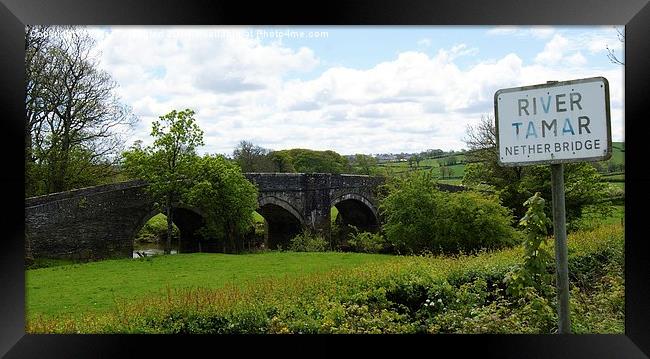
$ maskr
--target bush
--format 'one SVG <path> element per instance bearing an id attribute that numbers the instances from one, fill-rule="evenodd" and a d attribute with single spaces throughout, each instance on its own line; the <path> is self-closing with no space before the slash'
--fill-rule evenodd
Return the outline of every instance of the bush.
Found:
<path id="1" fill-rule="evenodd" d="M 166 215 L 159 213 L 151 218 L 142 228 L 136 236 L 135 241 L 142 243 L 151 243 L 162 242 L 167 237 L 167 228 Z M 180 236 L 179 228 L 174 223 L 172 226 L 172 240 L 177 240 Z"/>
<path id="2" fill-rule="evenodd" d="M 328 243 L 321 235 L 315 234 L 308 232 L 304 232 L 291 239 L 290 244 L 288 250 L 292 251 L 301 252 L 325 252 L 328 248 Z"/>
<path id="3" fill-rule="evenodd" d="M 363 232 L 358 233 L 350 235 L 350 239 L 348 240 L 348 244 L 352 247 L 353 251 L 357 252 L 370 253 L 378 253 L 384 251 L 387 245 L 385 238 L 381 234 L 377 233 Z"/>
<path id="4" fill-rule="evenodd" d="M 481 249 L 494 249 L 512 245 L 518 242 L 519 234 L 511 227 L 512 217 L 508 209 L 500 205 L 496 197 L 470 192 L 449 193 L 438 190 L 436 179 L 428 172 L 416 173 L 400 179 L 388 185 L 388 195 L 381 200 L 380 209 L 385 219 L 384 230 L 388 241 L 398 252 L 413 253 L 430 252 L 434 253 L 475 252 Z"/>

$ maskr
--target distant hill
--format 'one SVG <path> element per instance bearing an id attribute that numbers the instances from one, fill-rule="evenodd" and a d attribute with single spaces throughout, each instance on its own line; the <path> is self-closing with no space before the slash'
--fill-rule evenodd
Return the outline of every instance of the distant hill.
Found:
<path id="1" fill-rule="evenodd" d="M 416 170 L 431 170 L 441 178 L 441 182 L 456 184 L 460 184 L 464 173 L 466 158 L 464 152 L 456 152 L 452 154 L 446 154 L 440 157 L 422 159 L 417 166 L 414 162 L 411 166 L 407 160 L 385 162 L 379 163 L 374 167 L 376 171 L 383 174 L 392 175 L 403 173 Z M 594 162 L 593 164 L 603 176 L 603 180 L 610 182 L 623 182 L 625 170 L 625 142 L 612 142 L 612 157 L 606 161 Z M 441 167 L 445 166 L 452 171 L 448 172 Z M 442 173 L 445 172 L 444 179 Z"/>

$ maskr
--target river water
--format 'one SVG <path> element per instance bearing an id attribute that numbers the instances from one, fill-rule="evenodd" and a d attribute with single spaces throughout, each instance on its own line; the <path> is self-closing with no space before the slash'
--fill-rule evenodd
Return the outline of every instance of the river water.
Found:
<path id="1" fill-rule="evenodd" d="M 147 257 L 156 255 L 160 255 L 164 254 L 165 243 L 136 243 L 134 245 L 133 258 L 141 258 L 136 252 L 144 253 Z M 171 247 L 172 245 L 171 254 L 178 254 L 178 242 L 172 242 Z"/>

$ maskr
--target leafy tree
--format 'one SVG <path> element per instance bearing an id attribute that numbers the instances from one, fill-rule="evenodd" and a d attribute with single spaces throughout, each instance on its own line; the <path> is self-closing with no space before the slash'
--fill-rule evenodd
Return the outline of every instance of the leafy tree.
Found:
<path id="1" fill-rule="evenodd" d="M 237 252 L 240 248 L 239 243 L 235 241 L 253 226 L 253 213 L 257 207 L 257 188 L 245 178 L 238 166 L 219 155 L 205 155 L 197 160 L 194 164 L 193 169 L 195 185 L 187 192 L 185 198 L 188 203 L 202 210 L 206 215 L 206 225 L 201 230 L 204 238 L 214 238 L 224 243 L 224 252 Z"/>
<path id="2" fill-rule="evenodd" d="M 25 143 L 26 179 L 26 195 L 64 191 L 79 186 L 96 184 L 104 177 L 112 175 L 111 166 L 105 164 L 115 164 L 122 145 L 120 130 L 132 126 L 135 120 L 128 107 L 121 104 L 114 92 L 117 85 L 106 72 L 99 69 L 97 59 L 91 55 L 95 42 L 81 27 L 27 26 L 25 39 L 26 61 Z M 88 172 L 75 176 L 80 169 L 88 169 Z M 78 178 L 86 178 L 82 184 Z"/>
<path id="3" fill-rule="evenodd" d="M 191 188 L 194 184 L 194 168 L 198 159 L 195 151 L 196 147 L 203 145 L 203 132 L 196 123 L 193 110 L 187 109 L 182 111 L 172 111 L 153 122 L 151 135 L 154 139 L 153 145 L 145 148 L 136 145 L 123 154 L 125 171 L 133 176 L 145 180 L 148 184 L 148 191 L 157 203 L 161 204 L 167 217 L 167 240 L 164 253 L 169 254 L 171 250 L 172 227 L 173 215 L 172 208 Z"/>
<path id="4" fill-rule="evenodd" d="M 537 191 L 534 195 L 523 204 L 528 208 L 526 214 L 519 222 L 520 226 L 524 227 L 525 234 L 523 243 L 524 251 L 524 262 L 522 266 L 517 266 L 506 275 L 505 281 L 508 286 L 508 292 L 519 297 L 525 293 L 527 288 L 531 287 L 548 295 L 549 289 L 549 284 L 552 276 L 547 271 L 547 265 L 551 261 L 552 257 L 542 245 L 546 244 L 548 236 L 548 230 L 551 226 L 551 220 L 546 216 L 545 209 L 545 201 Z"/>
<path id="5" fill-rule="evenodd" d="M 368 155 L 362 154 L 356 154 L 354 157 L 354 161 L 353 165 L 357 173 L 365 175 L 370 175 L 374 173 L 373 169 L 377 162 L 376 158 Z"/>
<path id="6" fill-rule="evenodd" d="M 301 173 L 344 173 L 350 170 L 348 159 L 335 152 L 330 150 L 326 151 L 320 151 L 305 149 L 291 149 L 289 150 L 274 151 L 274 156 L 282 156 L 287 155 L 295 171 Z"/>
<path id="7" fill-rule="evenodd" d="M 550 166 L 531 166 L 511 167 L 501 166 L 498 162 L 498 150 L 496 146 L 496 133 L 493 117 L 484 116 L 476 126 L 468 128 L 465 141 L 471 151 L 466 153 L 467 161 L 463 183 L 467 185 L 486 184 L 494 189 L 504 205 L 511 209 L 516 218 L 523 218 L 526 209 L 523 203 L 536 192 L 540 192 L 544 198 L 551 198 Z M 607 197 L 607 185 L 600 181 L 600 176 L 593 166 L 585 162 L 566 164 L 564 168 L 565 174 L 565 199 L 567 219 L 568 224 L 580 218 L 585 207 L 591 207 L 604 215 L 608 213 L 611 207 L 602 201 Z M 550 215 L 551 206 L 547 210 Z"/>
<path id="8" fill-rule="evenodd" d="M 251 142 L 243 140 L 238 145 L 233 152 L 233 156 L 235 160 L 240 166 L 243 172 L 269 172 L 273 170 L 274 164 L 269 157 L 270 150 L 255 145 Z"/>
<path id="9" fill-rule="evenodd" d="M 291 173 L 295 172 L 290 155 L 289 156 L 288 152 L 274 151 L 269 154 L 269 157 L 274 166 L 274 171 L 282 173 Z"/>
<path id="10" fill-rule="evenodd" d="M 496 198 L 481 194 L 468 192 L 454 193 L 442 192 L 437 189 L 437 182 L 430 172 L 419 171 L 400 178 L 394 178 L 387 185 L 388 193 L 380 200 L 380 210 L 385 222 L 383 227 L 387 240 L 396 250 L 407 253 L 475 251 L 484 248 L 498 248 L 515 243 L 517 233 L 511 226 L 512 218 L 508 209 L 500 205 Z"/>
<path id="11" fill-rule="evenodd" d="M 443 179 L 450 176 L 450 171 L 449 167 L 445 166 L 441 166 L 440 169 L 440 174 Z"/>

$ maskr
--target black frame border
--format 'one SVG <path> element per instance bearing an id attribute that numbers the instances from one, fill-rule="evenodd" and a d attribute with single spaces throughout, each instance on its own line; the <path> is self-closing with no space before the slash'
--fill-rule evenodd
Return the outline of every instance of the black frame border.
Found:
<path id="1" fill-rule="evenodd" d="M 192 348 L 208 349 L 211 355 L 225 354 L 225 348 L 239 350 L 239 354 L 276 352 L 285 355 L 310 355 L 305 344 L 315 345 L 319 354 L 340 355 L 351 350 L 368 355 L 396 348 L 402 355 L 424 349 L 429 354 L 448 352 L 463 357 L 476 352 L 482 357 L 509 358 L 648 358 L 650 351 L 650 266 L 643 213 L 649 197 L 645 190 L 650 184 L 650 176 L 639 163 L 648 152 L 643 136 L 647 132 L 648 112 L 645 108 L 650 94 L 648 62 L 650 55 L 650 7 L 647 0 L 612 1 L 604 0 L 549 0 L 542 2 L 534 0 L 487 2 L 412 0 L 408 1 L 370 0 L 314 2 L 250 2 L 194 0 L 146 0 L 135 2 L 124 0 L 103 1 L 99 0 L 0 0 L 0 102 L 2 110 L 2 140 L 3 168 L 0 172 L 5 210 L 1 218 L 4 225 L 4 250 L 0 252 L 0 353 L 8 358 L 25 357 L 130 357 L 180 353 Z M 25 335 L 24 216 L 23 106 L 24 99 L 24 24 L 152 25 L 203 24 L 224 25 L 271 24 L 284 25 L 601 25 L 625 25 L 625 133 L 627 150 L 634 154 L 635 165 L 626 155 L 626 239 L 625 293 L 626 313 L 625 335 L 451 335 L 417 336 L 249 336 L 232 337 L 202 336 L 78 335 Z"/>

